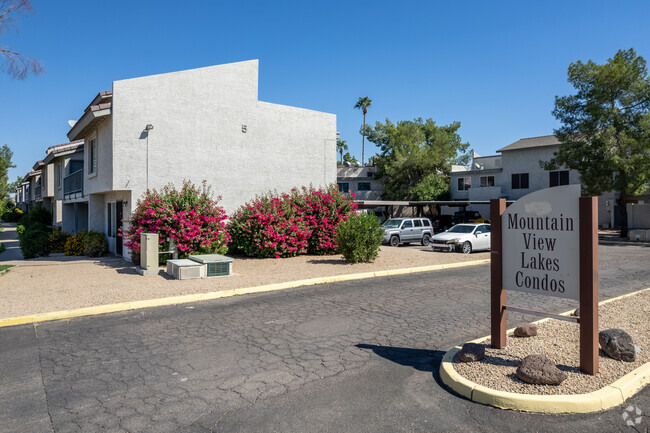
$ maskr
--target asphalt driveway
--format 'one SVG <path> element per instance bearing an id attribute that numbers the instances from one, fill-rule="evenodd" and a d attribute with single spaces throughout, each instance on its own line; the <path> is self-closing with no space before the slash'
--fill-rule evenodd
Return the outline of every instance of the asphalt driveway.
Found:
<path id="1" fill-rule="evenodd" d="M 267 431 L 287 432 L 470 431 L 623 431 L 629 429 L 622 418 L 624 407 L 592 415 L 532 415 L 480 406 L 453 394 L 440 383 L 437 372 L 442 354 L 453 345 L 489 333 L 489 266 L 476 267 L 337 283 L 198 303 L 0 329 L 0 420 L 0 432 L 148 431 L 152 432 Z M 635 246 L 606 246 L 602 248 L 600 282 L 602 299 L 650 287 L 650 248 Z M 508 300 L 517 305 L 558 312 L 575 307 L 574 301 L 512 293 Z M 629 401 L 644 413 L 638 432 L 649 427 L 650 391 L 646 389 Z M 523 322 L 523 316 L 511 314 L 509 326 Z"/>

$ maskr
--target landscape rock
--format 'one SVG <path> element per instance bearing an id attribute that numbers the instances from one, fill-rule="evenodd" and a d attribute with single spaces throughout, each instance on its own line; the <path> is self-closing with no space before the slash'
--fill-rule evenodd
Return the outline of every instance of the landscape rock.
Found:
<path id="1" fill-rule="evenodd" d="M 537 334 L 537 325 L 533 323 L 529 323 L 516 327 L 514 331 L 514 336 L 517 337 L 529 337 L 536 336 Z"/>
<path id="2" fill-rule="evenodd" d="M 462 348 L 458 355 L 461 362 L 475 362 L 479 361 L 484 358 L 485 354 L 485 349 L 484 345 L 473 343 L 465 343 Z"/>
<path id="3" fill-rule="evenodd" d="M 525 357 L 521 362 L 516 371 L 517 375 L 522 381 L 533 384 L 538 384 L 557 385 L 561 383 L 567 378 L 567 374 L 558 369 L 554 362 L 544 355 L 538 354 L 532 354 Z"/>
<path id="4" fill-rule="evenodd" d="M 623 330 L 619 329 L 610 329 L 599 332 L 599 343 L 606 355 L 616 360 L 621 360 L 627 362 L 631 362 L 635 361 L 636 353 L 635 346 L 629 334 Z"/>

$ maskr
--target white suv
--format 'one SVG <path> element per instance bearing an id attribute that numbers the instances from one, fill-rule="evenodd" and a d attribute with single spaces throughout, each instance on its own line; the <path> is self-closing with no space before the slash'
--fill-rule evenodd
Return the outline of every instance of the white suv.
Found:
<path id="1" fill-rule="evenodd" d="M 424 246 L 429 245 L 430 240 L 433 235 L 433 228 L 430 220 L 426 218 L 392 218 L 383 223 L 381 227 L 384 231 L 384 237 L 383 242 L 395 247 L 402 243 L 407 244 L 411 242 L 419 242 Z"/>

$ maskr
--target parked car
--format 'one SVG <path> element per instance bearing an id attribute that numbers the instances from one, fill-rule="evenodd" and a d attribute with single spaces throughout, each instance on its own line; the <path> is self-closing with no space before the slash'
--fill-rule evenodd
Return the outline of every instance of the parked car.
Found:
<path id="1" fill-rule="evenodd" d="M 384 231 L 384 237 L 383 242 L 395 247 L 402 243 L 407 244 L 411 242 L 419 242 L 424 246 L 428 245 L 433 234 L 433 229 L 431 221 L 427 218 L 395 218 L 387 220 L 381 227 Z"/>
<path id="2" fill-rule="evenodd" d="M 454 225 L 452 215 L 446 215 L 438 215 L 433 218 L 433 222 L 434 234 L 443 232 L 450 228 Z"/>
<path id="3" fill-rule="evenodd" d="M 466 224 L 459 224 L 455 225 L 450 229 L 445 232 L 433 236 L 431 243 L 433 251 L 461 251 L 466 254 L 470 254 L 472 251 L 485 250 L 489 250 L 491 241 L 490 230 L 490 225 L 482 223 L 470 223 Z"/>
<path id="4" fill-rule="evenodd" d="M 453 218 L 453 224 L 468 223 L 470 222 L 475 223 L 489 223 L 488 219 L 482 217 L 478 211 L 472 211 L 464 210 L 462 211 L 458 211 L 454 213 Z"/>

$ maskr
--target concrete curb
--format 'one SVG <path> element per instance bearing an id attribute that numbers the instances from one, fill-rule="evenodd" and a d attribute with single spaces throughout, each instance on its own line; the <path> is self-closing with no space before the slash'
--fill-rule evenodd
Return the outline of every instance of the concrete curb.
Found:
<path id="1" fill-rule="evenodd" d="M 196 302 L 242 295 L 284 290 L 304 286 L 389 276 L 425 272 L 478 265 L 489 264 L 489 259 L 438 265 L 399 269 L 324 277 L 316 278 L 244 288 L 162 298 L 96 306 L 55 312 L 43 313 L 4 319 L 0 319 L 0 328 L 24 324 L 58 320 L 132 310 Z"/>
<path id="2" fill-rule="evenodd" d="M 441 378 L 444 383 L 459 394 L 475 402 L 500 408 L 530 412 L 549 413 L 590 413 L 609 409 L 622 404 L 628 399 L 650 383 L 650 363 L 646 363 L 609 385 L 591 393 L 570 395 L 542 395 L 522 394 L 500 391 L 485 387 L 469 380 L 457 373 L 453 366 L 453 358 L 461 350 L 461 346 L 456 346 L 448 351 L 443 357 L 440 369 Z M 647 288 L 636 292 L 601 301 L 599 305 L 605 304 L 650 290 Z M 477 343 L 482 343 L 490 337 L 483 337 L 470 342 Z M 552 319 L 545 318 L 533 323 L 541 323 Z M 513 332 L 513 328 L 507 331 L 508 335 Z M 561 314 L 569 315 L 573 310 Z"/>

